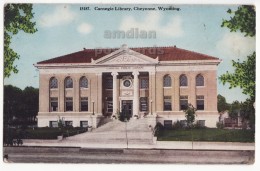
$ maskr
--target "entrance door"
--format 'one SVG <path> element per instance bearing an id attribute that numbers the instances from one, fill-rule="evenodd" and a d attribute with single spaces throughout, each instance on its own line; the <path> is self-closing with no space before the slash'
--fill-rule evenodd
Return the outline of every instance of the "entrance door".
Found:
<path id="1" fill-rule="evenodd" d="M 132 117 L 133 102 L 132 100 L 122 100 L 122 113 L 129 117 L 129 118 Z"/>

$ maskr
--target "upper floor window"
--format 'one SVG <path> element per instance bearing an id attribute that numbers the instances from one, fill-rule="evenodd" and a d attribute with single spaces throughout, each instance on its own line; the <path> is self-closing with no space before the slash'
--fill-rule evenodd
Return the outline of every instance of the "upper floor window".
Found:
<path id="1" fill-rule="evenodd" d="M 85 76 L 81 78 L 80 81 L 80 88 L 88 88 L 88 81 L 86 77 Z"/>
<path id="2" fill-rule="evenodd" d="M 113 89 L 113 79 L 107 79 L 105 83 L 106 90 L 107 89 Z"/>
<path id="3" fill-rule="evenodd" d="M 65 88 L 73 88 L 73 81 L 71 77 L 67 77 L 65 80 Z"/>
<path id="4" fill-rule="evenodd" d="M 196 86 L 204 86 L 204 77 L 200 74 L 196 76 Z"/>
<path id="5" fill-rule="evenodd" d="M 53 76 L 50 80 L 50 89 L 58 88 L 58 80 L 54 77 Z"/>
<path id="6" fill-rule="evenodd" d="M 141 78 L 141 89 L 148 89 L 149 87 L 149 80 L 146 78 Z"/>
<path id="7" fill-rule="evenodd" d="M 188 82 L 187 77 L 186 75 L 181 75 L 180 78 L 180 86 L 188 86 Z"/>
<path id="8" fill-rule="evenodd" d="M 163 79 L 163 86 L 166 87 L 171 87 L 171 77 L 169 75 L 165 75 Z"/>

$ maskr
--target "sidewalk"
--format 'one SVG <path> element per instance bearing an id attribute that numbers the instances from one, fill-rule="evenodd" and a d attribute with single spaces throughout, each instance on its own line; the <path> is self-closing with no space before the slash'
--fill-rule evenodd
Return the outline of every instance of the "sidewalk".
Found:
<path id="1" fill-rule="evenodd" d="M 144 149 L 177 149 L 198 150 L 255 150 L 255 143 L 250 143 L 228 142 L 200 142 L 180 141 L 158 141 L 154 144 L 139 144 L 123 142 L 114 144 L 110 142 L 111 143 L 102 142 L 104 143 L 100 143 L 94 142 L 96 143 L 80 142 L 71 142 L 64 140 L 25 140 L 27 139 L 23 140 L 23 146 L 45 146 L 52 147 L 50 146 L 59 147 L 71 147 L 92 148 L 123 148 Z"/>

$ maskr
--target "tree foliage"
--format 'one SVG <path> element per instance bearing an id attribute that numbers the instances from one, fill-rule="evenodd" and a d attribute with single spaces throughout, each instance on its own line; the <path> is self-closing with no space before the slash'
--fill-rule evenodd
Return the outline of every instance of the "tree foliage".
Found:
<path id="1" fill-rule="evenodd" d="M 195 106 L 194 108 L 192 104 L 188 104 L 187 108 L 188 109 L 184 110 L 187 123 L 188 127 L 192 127 L 193 124 L 195 120 L 196 114 L 196 110 Z"/>
<path id="2" fill-rule="evenodd" d="M 252 100 L 255 100 L 255 70 L 256 54 L 254 51 L 253 54 L 249 55 L 245 61 L 241 62 L 239 60 L 237 61 L 232 60 L 232 64 L 235 69 L 235 73 L 230 73 L 228 72 L 220 76 L 220 80 L 222 81 L 224 85 L 228 82 L 230 85 L 229 89 L 230 88 L 238 87 L 242 88 L 244 94 L 245 94 L 249 95 Z M 240 6 L 239 6 L 237 10 L 233 12 L 230 8 L 227 12 L 230 14 L 234 14 L 235 15 L 229 19 L 231 20 L 225 20 L 223 21 L 221 26 L 223 27 L 227 27 L 229 28 L 231 32 L 242 31 L 240 32 L 245 33 L 245 36 L 249 36 L 251 37 L 255 36 L 255 14 L 256 14 L 254 6 L 244 5 Z"/>
<path id="3" fill-rule="evenodd" d="M 223 20 L 221 27 L 227 27 L 229 28 L 231 32 L 235 32 L 238 30 L 239 30 L 243 33 L 245 33 L 245 36 L 249 36 L 251 37 L 255 36 L 255 29 L 256 25 L 255 18 L 256 15 L 255 8 L 254 6 L 246 5 L 242 5 L 241 7 L 240 5 L 236 11 L 232 11 L 231 9 L 228 9 L 227 13 L 232 14 L 234 14 L 234 16 L 229 18 L 231 19 L 229 20 Z"/>
<path id="4" fill-rule="evenodd" d="M 223 112 L 229 109 L 229 105 L 226 101 L 226 98 L 223 96 L 219 94 L 217 97 L 218 103 L 217 104 L 218 112 Z"/>
<path id="5" fill-rule="evenodd" d="M 228 71 L 224 74 L 219 77 L 223 84 L 229 83 L 230 85 L 230 89 L 235 87 L 239 87 L 242 88 L 244 94 L 248 94 L 253 101 L 255 98 L 255 73 L 256 53 L 254 52 L 253 54 L 248 56 L 247 60 L 244 61 L 240 63 L 240 61 L 235 62 L 237 61 L 232 60 L 233 66 L 235 69 L 234 73 L 229 73 Z"/>
<path id="6" fill-rule="evenodd" d="M 238 113 L 240 112 L 241 107 L 241 103 L 238 101 L 234 101 L 230 106 L 229 112 L 227 113 L 229 113 L 229 117 L 233 118 L 237 118 L 238 117 Z"/>
<path id="7" fill-rule="evenodd" d="M 10 47 L 12 38 L 12 36 L 17 34 L 19 31 L 23 31 L 26 33 L 34 33 L 38 30 L 35 28 L 36 22 L 32 22 L 33 15 L 32 10 L 32 4 L 6 4 L 4 8 L 4 77 L 8 77 L 10 76 L 12 72 L 17 73 L 18 71 L 17 66 L 14 65 L 15 59 L 19 59 L 19 55 Z"/>
<path id="8" fill-rule="evenodd" d="M 31 87 L 27 87 L 23 90 L 20 89 L 11 85 L 7 85 L 5 86 L 4 87 L 4 121 L 5 125 L 9 125 L 13 123 L 14 122 L 14 118 L 18 119 L 20 121 L 29 121 L 34 120 L 38 112 L 39 94 L 39 90 L 35 88 Z"/>

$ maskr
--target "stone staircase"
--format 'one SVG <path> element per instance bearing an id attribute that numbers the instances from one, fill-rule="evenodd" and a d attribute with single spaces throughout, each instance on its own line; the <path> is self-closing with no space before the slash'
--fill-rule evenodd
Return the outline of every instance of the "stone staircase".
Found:
<path id="1" fill-rule="evenodd" d="M 94 143 L 105 144 L 127 144 L 125 143 L 132 144 L 152 144 L 152 132 L 149 128 L 149 127 L 145 118 L 137 119 L 133 119 L 133 118 L 129 120 L 131 121 L 126 122 L 122 122 L 118 120 L 110 120 L 99 127 L 93 130 L 92 131 L 66 138 L 64 141 L 70 142 L 85 143 L 89 143 L 96 144 Z"/>

